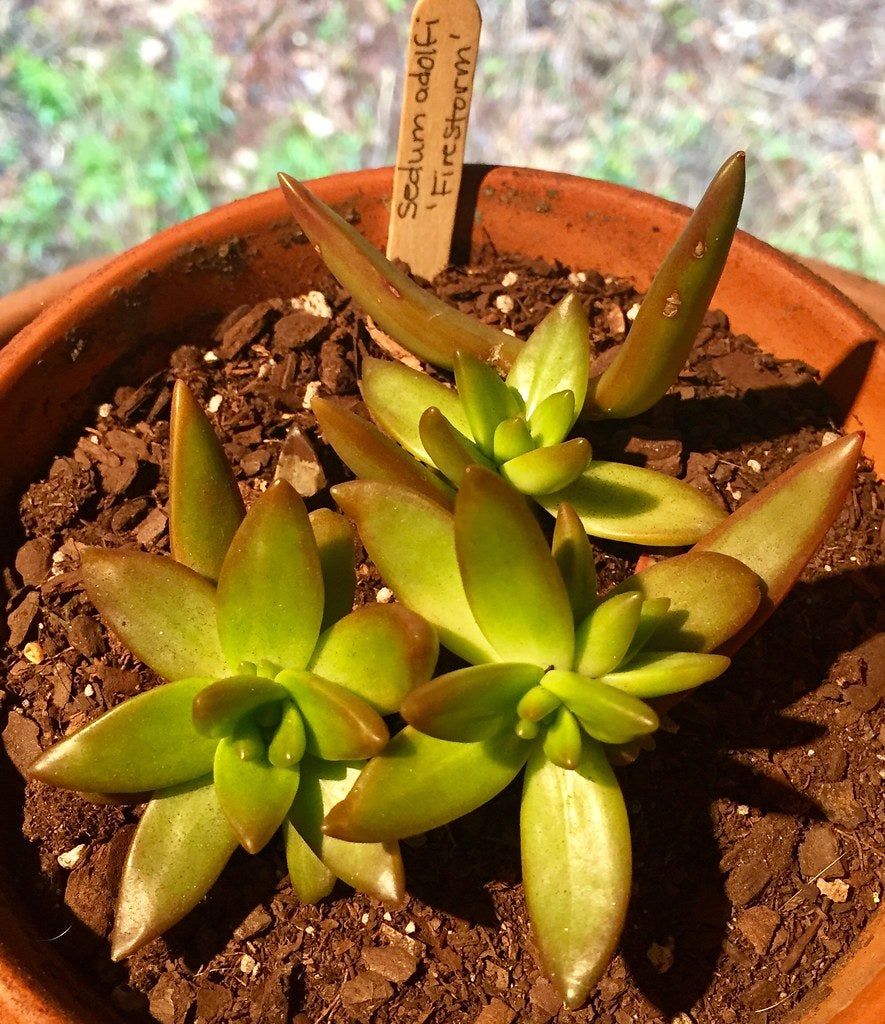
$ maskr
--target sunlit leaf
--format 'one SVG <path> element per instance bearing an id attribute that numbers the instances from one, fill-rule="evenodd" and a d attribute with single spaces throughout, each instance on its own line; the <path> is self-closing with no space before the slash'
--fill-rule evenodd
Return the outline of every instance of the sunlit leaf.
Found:
<path id="1" fill-rule="evenodd" d="M 422 414 L 419 426 L 421 440 L 432 462 L 449 481 L 458 486 L 467 467 L 474 464 L 486 465 L 491 468 L 492 464 L 482 453 L 474 442 L 454 428 L 444 415 L 437 408 L 431 407 Z"/>
<path id="2" fill-rule="evenodd" d="M 639 592 L 646 600 L 668 598 L 671 607 L 646 643 L 646 648 L 709 652 L 715 650 L 738 632 L 751 618 L 759 605 L 761 584 L 755 573 L 736 559 L 718 553 L 695 550 L 655 564 L 622 582 L 614 589 L 614 593 Z"/>
<path id="3" fill-rule="evenodd" d="M 267 749 L 267 756 L 271 765 L 277 768 L 290 768 L 299 763 L 305 753 L 307 738 L 304 722 L 298 709 L 291 703 L 287 703 L 282 712 L 281 718 Z"/>
<path id="4" fill-rule="evenodd" d="M 344 408 L 341 404 L 326 399 L 314 398 L 312 408 L 325 438 L 348 468 L 358 477 L 407 487 L 448 509 L 453 506 L 454 493 L 449 484 L 436 472 L 423 465 L 369 422 Z"/>
<path id="5" fill-rule="evenodd" d="M 560 491 L 536 499 L 552 514 L 562 502 L 572 503 L 589 536 L 656 546 L 679 546 L 692 543 L 716 526 L 726 514 L 706 496 L 683 481 L 655 471 L 630 465 L 594 460 L 575 481 Z"/>
<path id="6" fill-rule="evenodd" d="M 208 580 L 170 558 L 136 551 L 87 548 L 81 552 L 83 580 L 87 594 L 105 621 L 135 656 L 164 678 L 174 680 L 196 677 L 225 675 L 230 670 L 217 636 L 214 586 Z"/>
<path id="7" fill-rule="evenodd" d="M 502 421 L 519 413 L 519 408 L 511 392 L 494 368 L 466 351 L 455 353 L 454 369 L 457 391 L 473 438 L 482 451 L 488 456 L 492 455 L 496 427 Z"/>
<path id="8" fill-rule="evenodd" d="M 561 391 L 550 395 L 538 404 L 528 420 L 531 436 L 539 446 L 551 446 L 559 443 L 567 436 L 576 418 L 574 393 L 570 391 Z"/>
<path id="9" fill-rule="evenodd" d="M 540 749 L 532 755 L 525 776 L 520 819 L 523 880 L 527 905 L 539 954 L 545 971 L 568 1007 L 578 1008 L 609 963 L 623 928 L 631 887 L 631 852 L 629 826 L 623 797 L 601 746 L 584 738 L 581 763 L 575 771 L 564 770 L 549 762 Z"/>
<path id="10" fill-rule="evenodd" d="M 288 699 L 289 693 L 285 687 L 269 679 L 250 675 L 238 675 L 211 682 L 196 693 L 192 703 L 192 723 L 196 731 L 203 736 L 219 738 L 230 734 L 236 725 L 244 716 L 268 704 Z"/>
<path id="11" fill-rule="evenodd" d="M 681 692 L 716 678 L 728 668 L 731 660 L 723 655 L 666 651 L 646 651 L 640 653 L 623 669 L 603 676 L 600 681 L 625 692 L 644 698 L 650 698 Z"/>
<path id="12" fill-rule="evenodd" d="M 131 954 L 181 920 L 203 897 L 215 882 L 237 845 L 237 838 L 221 809 L 210 777 L 168 789 L 151 800 L 141 818 L 124 867 L 111 942 L 112 959 L 118 961 Z"/>
<path id="13" fill-rule="evenodd" d="M 561 700 L 549 690 L 540 685 L 532 688 L 521 698 L 517 706 L 517 712 L 521 719 L 534 723 L 539 722 L 561 706 Z"/>
<path id="14" fill-rule="evenodd" d="M 282 173 L 279 177 L 282 190 L 299 225 L 315 246 L 329 269 L 379 327 L 410 352 L 438 366 L 451 367 L 455 349 L 459 348 L 508 367 L 522 346 L 520 341 L 449 306 L 430 292 L 417 286 L 407 275 L 394 266 L 360 234 L 292 177 Z"/>
<path id="15" fill-rule="evenodd" d="M 577 293 L 569 293 L 549 312 L 535 329 L 515 360 L 507 378 L 507 383 L 518 390 L 525 400 L 528 415 L 532 416 L 543 401 L 558 392 L 571 391 L 574 397 L 574 413 L 582 408 L 587 388 L 590 361 L 589 324 Z"/>
<path id="16" fill-rule="evenodd" d="M 184 382 L 178 379 L 174 387 L 170 419 L 169 532 L 172 555 L 175 559 L 203 576 L 216 580 L 227 549 L 245 513 L 243 502 L 234 476 L 223 449 L 206 415 Z"/>
<path id="17" fill-rule="evenodd" d="M 523 498 L 496 475 L 476 466 L 467 471 L 456 502 L 455 527 L 456 549 L 465 591 L 476 621 L 499 655 L 499 660 L 566 667 L 571 665 L 574 648 L 574 632 L 571 608 L 565 586 L 541 530 Z"/>
<path id="18" fill-rule="evenodd" d="M 666 257 L 647 292 L 625 341 L 608 367 L 590 386 L 587 405 L 591 415 L 609 417 L 636 416 L 652 406 L 676 380 L 698 333 L 725 264 L 736 227 L 743 199 L 745 179 L 745 155 L 740 152 L 731 156 L 716 174 L 680 236 Z"/>
<path id="19" fill-rule="evenodd" d="M 519 739 L 509 730 L 488 740 L 472 743 L 449 742 L 425 735 L 408 726 L 391 740 L 383 754 L 369 762 L 345 800 L 335 806 L 326 816 L 324 830 L 325 834 L 356 842 L 381 842 L 417 834 L 445 824 L 468 813 L 490 800 L 513 780 L 528 756 L 532 745 Z"/>
<path id="20" fill-rule="evenodd" d="M 549 447 L 535 449 L 503 463 L 500 469 L 502 475 L 520 492 L 531 495 L 545 495 L 556 492 L 574 481 L 586 468 L 592 456 L 591 444 L 584 438 L 577 438 Z"/>
<path id="21" fill-rule="evenodd" d="M 457 431 L 464 435 L 469 435 L 470 427 L 456 392 L 424 373 L 401 363 L 365 357 L 361 365 L 361 389 L 364 401 L 375 423 L 414 456 L 425 462 L 432 462 L 419 433 L 420 418 L 428 408 L 436 408 Z"/>
<path id="22" fill-rule="evenodd" d="M 492 452 L 497 463 L 503 463 L 532 451 L 536 445 L 525 418 L 521 414 L 500 421 L 495 429 L 492 444 Z"/>
<path id="23" fill-rule="evenodd" d="M 350 760 L 370 757 L 382 751 L 389 737 L 385 723 L 375 710 L 348 689 L 306 671 L 285 670 L 277 676 L 277 681 L 287 689 L 297 704 L 305 724 L 308 752 L 328 760 Z"/>
<path id="24" fill-rule="evenodd" d="M 285 846 L 287 866 L 292 887 L 301 902 L 312 904 L 317 903 L 330 894 L 334 887 L 336 879 L 336 875 L 324 865 L 301 835 L 291 820 L 287 819 L 284 825 Z"/>
<path id="25" fill-rule="evenodd" d="M 372 604 L 358 608 L 320 636 L 309 668 L 314 674 L 343 686 L 360 697 L 382 715 L 398 711 L 404 698 L 416 686 L 431 678 L 438 654 L 438 645 L 435 630 L 423 619 L 401 604 Z"/>
<path id="26" fill-rule="evenodd" d="M 217 594 L 218 630 L 222 645 L 231 664 L 268 659 L 285 668 L 302 668 L 309 660 L 318 636 L 323 615 L 324 599 L 322 573 L 316 541 L 302 500 L 288 483 L 278 480 L 256 499 L 230 545 L 219 580 Z"/>
<path id="27" fill-rule="evenodd" d="M 566 502 L 558 508 L 552 543 L 552 553 L 566 586 L 575 622 L 581 622 L 589 613 L 596 603 L 597 580 L 593 550 L 583 526 L 573 507 Z"/>
<path id="28" fill-rule="evenodd" d="M 603 743 L 616 744 L 628 742 L 640 736 L 654 732 L 659 726 L 658 717 L 654 710 L 631 693 L 623 692 L 609 684 L 614 675 L 604 677 L 606 682 L 590 679 L 575 672 L 553 671 L 544 676 L 543 686 L 564 702 L 583 724 L 591 736 Z"/>
<path id="29" fill-rule="evenodd" d="M 634 655 L 644 648 L 658 628 L 663 624 L 672 603 L 669 598 L 655 598 L 642 601 L 639 623 L 629 648 L 623 659 L 623 663 L 627 664 Z"/>
<path id="30" fill-rule="evenodd" d="M 29 774 L 50 785 L 86 792 L 139 793 L 164 788 L 203 776 L 212 766 L 216 741 L 206 739 L 195 731 L 191 716 L 191 705 L 195 695 L 212 680 L 196 678 L 165 684 L 125 701 L 84 728 L 50 747 L 29 769 Z"/>
<path id="31" fill-rule="evenodd" d="M 575 769 L 580 762 L 582 740 L 580 727 L 576 718 L 566 707 L 559 707 L 546 731 L 543 742 L 543 751 L 546 758 L 562 769 Z"/>
<path id="32" fill-rule="evenodd" d="M 434 502 L 403 488 L 370 481 L 357 481 L 334 487 L 331 493 L 344 512 L 356 522 L 361 539 L 382 577 L 397 594 L 398 600 L 419 614 L 435 628 L 443 645 L 471 663 L 499 660 L 496 653 L 478 627 L 466 599 L 455 552 L 453 517 Z"/>
<path id="33" fill-rule="evenodd" d="M 464 668 L 438 677 L 412 691 L 400 711 L 405 720 L 420 731 L 442 739 L 458 741 L 472 741 L 485 739 L 499 732 L 505 724 L 513 724 L 516 707 L 523 695 L 540 681 L 544 670 L 534 665 L 500 663 Z"/>
<path id="34" fill-rule="evenodd" d="M 323 581 L 324 603 L 322 629 L 326 629 L 349 613 L 353 606 L 356 585 L 355 564 L 355 539 L 353 527 L 343 516 L 329 509 L 319 508 L 309 514 L 309 521 L 317 543 Z"/>
<path id="35" fill-rule="evenodd" d="M 598 677 L 616 668 L 622 661 L 631 644 L 640 620 L 643 598 L 638 592 L 613 595 L 599 604 L 580 624 L 576 630 L 575 668 L 585 676 Z"/>

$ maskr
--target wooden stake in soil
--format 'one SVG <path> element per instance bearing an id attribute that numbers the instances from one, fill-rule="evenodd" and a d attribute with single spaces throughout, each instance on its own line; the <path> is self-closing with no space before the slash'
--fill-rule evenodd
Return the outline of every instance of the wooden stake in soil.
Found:
<path id="1" fill-rule="evenodd" d="M 418 0 L 412 12 L 387 249 L 388 258 L 405 260 L 414 274 L 430 280 L 448 263 L 457 201 L 459 193 L 482 16 L 475 0 Z"/>

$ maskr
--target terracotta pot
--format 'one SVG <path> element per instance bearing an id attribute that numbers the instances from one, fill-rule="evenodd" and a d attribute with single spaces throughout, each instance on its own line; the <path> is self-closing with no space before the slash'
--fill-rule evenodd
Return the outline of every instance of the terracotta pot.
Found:
<path id="1" fill-rule="evenodd" d="M 228 310 L 263 298 L 299 293 L 319 284 L 325 273 L 274 190 L 226 206 L 170 229 L 108 263 L 41 314 L 0 353 L 0 435 L 8 442 L 0 451 L 0 498 L 9 501 L 42 470 L 87 410 L 121 374 L 123 360 L 128 380 L 159 366 L 170 349 L 188 338 L 200 339 Z M 561 175 L 519 169 L 471 167 L 465 176 L 464 203 L 455 245 L 459 254 L 490 238 L 498 248 L 590 267 L 630 278 L 643 290 L 687 216 L 683 207 L 618 186 Z M 885 336 L 840 293 L 807 270 L 751 236 L 739 233 L 714 303 L 729 315 L 734 331 L 747 333 L 778 357 L 802 358 L 821 370 L 850 427 L 867 430 L 867 452 L 885 465 Z M 0 1020 L 48 1024 L 105 1024 L 116 1019 L 113 1009 L 56 957 L 10 891 L 0 898 Z M 819 988 L 818 1002 L 801 1015 L 802 1024 L 868 1024 L 885 1019 L 885 916 L 879 911 L 861 937 L 856 950 Z M 326 178 L 313 186 L 322 199 L 358 215 L 361 230 L 377 245 L 384 246 L 392 172 L 384 169 Z M 7 835 L 18 833 L 18 811 L 6 816 Z"/>

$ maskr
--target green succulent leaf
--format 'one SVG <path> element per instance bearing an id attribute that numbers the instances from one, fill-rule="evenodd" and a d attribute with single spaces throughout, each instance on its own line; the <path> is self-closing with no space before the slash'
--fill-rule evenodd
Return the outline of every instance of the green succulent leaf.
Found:
<path id="1" fill-rule="evenodd" d="M 196 693 L 192 702 L 192 728 L 202 736 L 218 739 L 232 733 L 240 720 L 254 711 L 269 704 L 287 699 L 290 693 L 284 687 L 270 679 L 251 675 L 238 675 L 211 682 Z"/>
<path id="2" fill-rule="evenodd" d="M 566 502 L 558 508 L 552 543 L 552 553 L 566 586 L 575 622 L 582 622 L 597 603 L 597 580 L 593 550 L 583 526 L 573 507 Z"/>
<path id="3" fill-rule="evenodd" d="M 237 838 L 221 809 L 211 777 L 169 788 L 150 801 L 140 821 L 126 860 L 119 892 L 115 923 L 111 938 L 112 959 L 118 961 L 132 954 L 183 918 L 212 887 L 237 845 Z"/>
<path id="4" fill-rule="evenodd" d="M 212 680 L 197 677 L 161 685 L 122 703 L 79 731 L 50 747 L 29 770 L 31 775 L 50 785 L 83 792 L 138 793 L 161 789 L 203 776 L 211 769 L 216 743 L 196 733 L 191 716 L 191 705 L 196 694 Z"/>
<path id="5" fill-rule="evenodd" d="M 627 664 L 638 652 L 644 648 L 658 628 L 663 624 L 670 609 L 671 603 L 670 598 L 654 598 L 642 601 L 639 623 L 629 648 L 623 659 L 623 663 Z"/>
<path id="6" fill-rule="evenodd" d="M 446 508 L 452 508 L 455 493 L 448 483 L 436 472 L 423 465 L 369 422 L 346 409 L 338 403 L 323 398 L 314 398 L 312 408 L 325 438 L 345 464 L 359 478 L 389 483 L 406 487 Z"/>
<path id="7" fill-rule="evenodd" d="M 172 556 L 179 562 L 203 576 L 217 580 L 226 551 L 245 513 L 243 502 L 229 462 L 208 418 L 184 382 L 179 379 L 174 386 L 170 419 L 169 528 Z"/>
<path id="8" fill-rule="evenodd" d="M 358 608 L 321 635 L 309 667 L 314 674 L 344 687 L 361 698 L 378 713 L 384 715 L 398 711 L 406 695 L 416 686 L 430 679 L 438 658 L 438 642 L 434 629 L 418 615 L 400 604 L 373 604 Z"/>
<path id="9" fill-rule="evenodd" d="M 218 743 L 214 765 L 214 783 L 220 805 L 244 850 L 253 854 L 262 850 L 282 824 L 290 808 L 299 784 L 299 770 L 297 765 L 289 768 L 277 768 L 263 759 L 244 759 L 241 755 L 236 736 L 223 739 Z M 250 727 L 257 736 L 257 729 Z"/>
<path id="10" fill-rule="evenodd" d="M 277 676 L 277 681 L 287 689 L 296 703 L 304 721 L 307 737 L 307 752 L 331 761 L 362 759 L 378 754 L 388 742 L 389 734 L 383 719 L 366 702 L 344 687 L 306 671 L 285 670 Z"/>
<path id="11" fill-rule="evenodd" d="M 576 629 L 575 669 L 584 675 L 592 677 L 599 677 L 615 669 L 625 657 L 639 625 L 643 600 L 638 592 L 613 595 L 600 603 Z"/>
<path id="12" fill-rule="evenodd" d="M 327 629 L 350 612 L 353 606 L 356 587 L 355 562 L 355 539 L 353 527 L 343 516 L 329 509 L 319 508 L 309 514 L 310 525 L 318 548 L 324 591 L 324 607 L 321 629 Z"/>
<path id="13" fill-rule="evenodd" d="M 395 592 L 399 601 L 420 615 L 435 628 L 443 645 L 465 660 L 473 663 L 499 660 L 496 653 L 477 625 L 466 598 L 456 557 L 453 517 L 436 503 L 404 488 L 370 481 L 356 481 L 333 487 L 332 494 L 343 511 L 356 522 L 361 539 L 381 575 Z"/>
<path id="14" fill-rule="evenodd" d="M 737 559 L 719 553 L 695 550 L 657 563 L 629 578 L 615 588 L 612 593 L 639 592 L 645 600 L 670 599 L 670 607 L 646 643 L 646 649 L 710 652 L 715 650 L 738 632 L 754 615 L 760 601 L 760 581 L 754 572 Z"/>
<path id="15" fill-rule="evenodd" d="M 643 698 L 652 698 L 680 692 L 693 688 L 718 677 L 728 668 L 731 660 L 723 655 L 674 651 L 650 651 L 639 653 L 624 669 L 604 675 L 600 681 L 625 692 Z"/>
<path id="16" fill-rule="evenodd" d="M 663 262 L 647 292 L 626 339 L 611 364 L 589 387 L 588 412 L 597 417 L 626 417 L 641 414 L 661 398 L 677 377 L 695 340 L 724 267 L 737 224 L 743 198 L 745 181 L 745 154 L 741 151 L 730 157 L 718 171 L 678 239 Z"/>
<path id="17" fill-rule="evenodd" d="M 218 631 L 222 646 L 232 667 L 245 660 L 255 663 L 265 659 L 287 668 L 302 668 L 308 663 L 318 636 L 324 608 L 323 578 L 317 545 L 303 501 L 288 483 L 278 479 L 256 500 L 230 545 L 220 576 L 217 593 Z"/>
<path id="18" fill-rule="evenodd" d="M 580 727 L 574 714 L 562 705 L 556 712 L 552 722 L 547 728 L 543 742 L 543 751 L 546 758 L 561 769 L 574 770 L 580 764 L 582 740 Z"/>
<path id="19" fill-rule="evenodd" d="M 548 447 L 559 443 L 565 439 L 576 419 L 575 395 L 571 390 L 555 392 L 541 401 L 533 411 L 528 421 L 531 437 L 539 447 Z"/>
<path id="20" fill-rule="evenodd" d="M 228 666 L 217 637 L 215 601 L 215 589 L 211 582 L 170 558 L 131 550 L 107 550 L 89 547 L 81 553 L 83 581 L 88 596 L 109 626 L 136 656 L 163 678 L 174 680 L 227 674 Z"/>
<path id="21" fill-rule="evenodd" d="M 564 667 L 571 665 L 574 649 L 574 633 L 572 613 L 566 589 L 542 532 L 524 500 L 498 476 L 476 466 L 468 470 L 456 500 L 455 541 L 465 592 L 477 624 L 499 655 L 499 660 Z"/>
<path id="22" fill-rule="evenodd" d="M 318 903 L 332 892 L 337 877 L 317 856 L 292 822 L 288 817 L 284 826 L 285 851 L 288 871 L 292 888 L 301 902 L 309 904 Z"/>
<path id="23" fill-rule="evenodd" d="M 432 378 L 428 374 L 396 362 L 365 357 L 361 365 L 361 389 L 364 401 L 375 423 L 412 455 L 426 463 L 434 463 L 420 435 L 419 422 L 426 409 L 436 408 L 460 435 L 469 435 L 470 427 L 457 392 Z"/>
<path id="24" fill-rule="evenodd" d="M 578 1008 L 609 963 L 622 931 L 631 889 L 631 850 L 628 820 L 624 800 L 602 747 L 584 738 L 581 761 L 576 771 L 564 770 L 551 763 L 539 749 L 532 754 L 525 776 L 520 819 L 523 879 L 527 905 L 542 964 L 568 1007 Z"/>
<path id="25" fill-rule="evenodd" d="M 569 391 L 573 394 L 573 418 L 582 407 L 587 389 L 590 362 L 589 325 L 586 314 L 576 293 L 570 293 L 549 312 L 534 331 L 519 353 L 508 374 L 507 384 L 515 388 L 525 400 L 527 413 L 531 417 L 544 401 L 558 392 Z M 563 434 L 567 433 L 574 421 L 574 417 Z"/>
<path id="26" fill-rule="evenodd" d="M 592 447 L 585 438 L 577 438 L 549 447 L 535 449 L 503 463 L 500 469 L 503 476 L 521 493 L 532 495 L 546 495 L 560 490 L 573 482 L 586 468 L 592 457 Z"/>
<path id="27" fill-rule="evenodd" d="M 401 904 L 405 895 L 405 874 L 398 844 L 395 840 L 382 843 L 352 843 L 326 835 L 322 832 L 322 823 L 327 813 L 337 804 L 346 798 L 358 778 L 363 767 L 363 762 L 329 764 L 308 757 L 303 764 L 301 785 L 293 806 L 291 819 L 310 848 L 335 875 L 357 890 L 389 904 Z"/>
<path id="28" fill-rule="evenodd" d="M 287 703 L 282 712 L 281 718 L 267 749 L 268 760 L 272 766 L 282 769 L 291 768 L 300 763 L 305 752 L 307 740 L 306 731 L 303 719 L 297 708 L 291 703 Z"/>
<path id="29" fill-rule="evenodd" d="M 543 669 L 533 665 L 500 663 L 465 668 L 440 676 L 412 691 L 403 704 L 401 715 L 407 722 L 422 732 L 441 739 L 457 741 L 472 741 L 483 740 L 500 732 L 506 723 L 513 724 L 516 707 L 522 697 L 541 680 Z"/>
<path id="30" fill-rule="evenodd" d="M 431 461 L 449 481 L 458 486 L 467 467 L 474 464 L 484 465 L 491 468 L 492 464 L 482 453 L 475 443 L 455 429 L 439 409 L 432 407 L 425 410 L 420 419 L 420 436 Z"/>
<path id="31" fill-rule="evenodd" d="M 788 593 L 841 510 L 854 480 L 864 435 L 856 433 L 845 436 L 807 456 L 748 501 L 696 545 L 694 552 L 717 552 L 740 560 L 762 579 L 763 597 L 757 613 L 735 641 L 735 649 L 761 625 Z"/>
<path id="32" fill-rule="evenodd" d="M 494 431 L 492 446 L 495 463 L 505 463 L 522 455 L 530 452 L 537 446 L 524 416 L 518 415 L 500 421 Z"/>
<path id="33" fill-rule="evenodd" d="M 544 677 L 543 686 L 566 704 L 582 723 L 589 734 L 600 742 L 611 744 L 625 743 L 655 731 L 659 725 L 658 717 L 654 710 L 631 693 L 623 692 L 608 684 L 614 676 L 605 676 L 606 683 L 574 672 L 552 671 Z"/>
<path id="34" fill-rule="evenodd" d="M 589 536 L 654 546 L 678 546 L 693 543 L 723 520 L 726 514 L 706 496 L 683 481 L 655 471 L 630 465 L 594 460 L 580 476 L 562 490 L 537 499 L 541 505 L 554 515 L 562 502 L 572 503 Z"/>
<path id="35" fill-rule="evenodd" d="M 425 735 L 408 726 L 391 739 L 383 754 L 369 762 L 346 798 L 328 813 L 323 826 L 325 834 L 355 842 L 383 842 L 413 835 L 447 824 L 484 804 L 507 786 L 521 769 L 532 747 L 508 730 L 496 737 L 475 743 L 450 742 Z"/>
<path id="36" fill-rule="evenodd" d="M 417 285 L 339 216 L 309 192 L 299 181 L 282 173 L 278 178 L 285 197 L 298 223 L 316 247 L 329 270 L 382 329 L 413 354 L 435 365 L 450 369 L 456 348 L 470 351 L 482 358 L 509 365 L 521 347 L 521 342 L 453 308 Z"/>
<path id="37" fill-rule="evenodd" d="M 454 358 L 454 372 L 458 394 L 474 440 L 481 450 L 488 456 L 493 456 L 495 432 L 499 423 L 508 418 L 520 414 L 520 409 L 512 393 L 493 367 L 466 351 L 457 351 Z"/>
<path id="38" fill-rule="evenodd" d="M 543 686 L 539 685 L 529 690 L 520 700 L 517 706 L 517 713 L 521 719 L 533 723 L 539 722 L 561 706 L 561 700 L 554 694 Z"/>

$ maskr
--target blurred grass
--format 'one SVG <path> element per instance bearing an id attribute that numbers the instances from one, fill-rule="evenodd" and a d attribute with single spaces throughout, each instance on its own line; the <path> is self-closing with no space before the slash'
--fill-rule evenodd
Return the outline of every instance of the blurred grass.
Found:
<path id="1" fill-rule="evenodd" d="M 169 224 L 237 196 L 273 185 L 275 171 L 283 167 L 305 178 L 392 160 L 408 9 L 407 0 L 228 0 L 159 0 L 147 7 L 95 0 L 87 20 L 67 0 L 44 0 L 38 7 L 0 1 L 0 292 L 96 254 L 129 246 Z M 613 180 L 692 203 L 724 155 L 739 147 L 750 151 L 750 181 L 742 226 L 775 244 L 874 276 L 885 276 L 885 163 L 880 98 L 885 11 L 880 3 L 773 0 L 646 0 L 484 0 L 484 37 L 467 155 L 473 160 L 530 165 Z"/>

